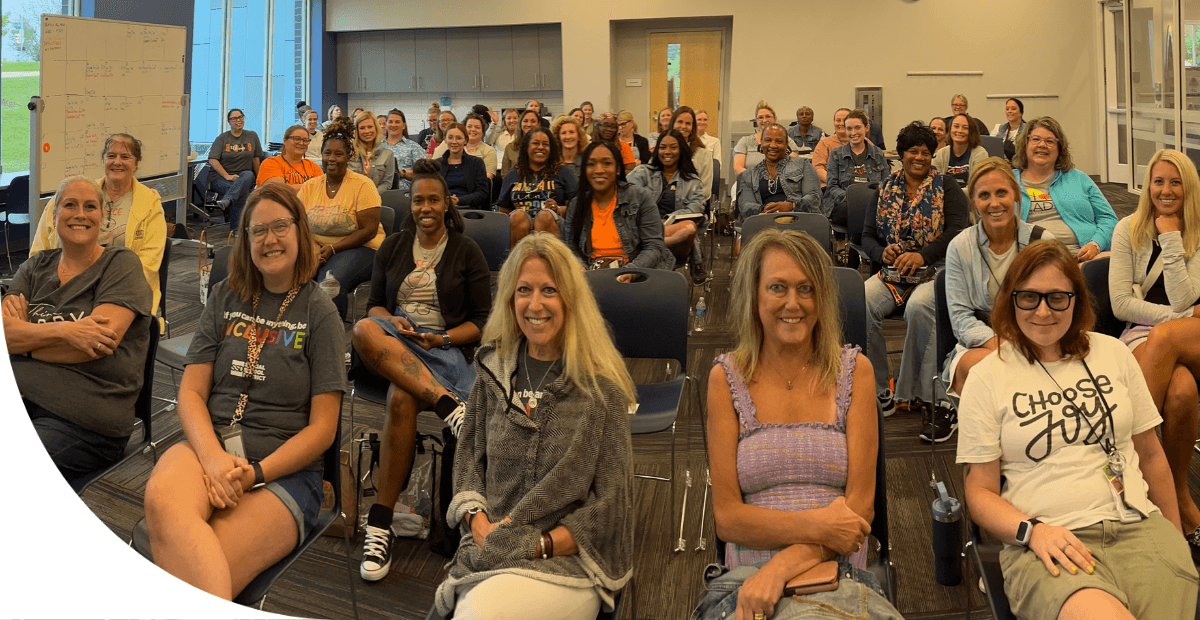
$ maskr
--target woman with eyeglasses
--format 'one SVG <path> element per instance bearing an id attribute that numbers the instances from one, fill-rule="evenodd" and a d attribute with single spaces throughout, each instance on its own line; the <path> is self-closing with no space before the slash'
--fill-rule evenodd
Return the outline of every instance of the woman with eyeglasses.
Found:
<path id="1" fill-rule="evenodd" d="M 283 183 L 295 187 L 301 185 L 308 180 L 321 175 L 322 171 L 319 166 L 305 158 L 305 154 L 311 141 L 310 134 L 303 126 L 294 125 L 285 130 L 284 147 L 280 154 L 266 159 L 259 168 L 257 182 L 259 186 L 271 183 Z"/>
<path id="2" fill-rule="evenodd" d="M 367 581 L 378 581 L 389 573 L 395 539 L 391 529 L 394 507 L 412 466 L 417 413 L 432 409 L 457 437 L 461 430 L 466 401 L 476 380 L 476 368 L 465 359 L 463 348 L 477 343 L 491 307 L 490 272 L 480 247 L 463 233 L 464 219 L 454 206 L 438 160 L 418 160 L 411 189 L 412 216 L 384 241 L 373 262 L 367 317 L 355 324 L 352 344 L 367 366 L 390 383 L 379 470 L 378 493 L 367 517 L 361 575 Z"/>
<path id="3" fill-rule="evenodd" d="M 957 462 L 964 465 L 965 498 L 974 522 L 1005 543 L 999 559 L 1004 577 L 1004 592 L 1018 618 L 1035 620 L 1061 618 L 1180 619 L 1195 616 L 1198 576 L 1182 533 L 1171 472 L 1155 431 L 1162 421 L 1133 353 L 1118 339 L 1090 332 L 1095 319 L 1085 282 L 1074 255 L 1056 241 L 1037 241 L 1017 255 L 997 294 L 991 325 L 1001 340 L 998 349 L 973 368 L 963 388 Z"/>
<path id="4" fill-rule="evenodd" d="M 385 235 L 380 219 L 380 195 L 371 179 L 349 169 L 348 165 L 354 145 L 354 127 L 350 119 L 343 117 L 334 121 L 326 132 L 323 155 L 325 174 L 309 180 L 299 188 L 299 196 L 304 206 L 317 248 L 316 253 L 319 267 L 315 277 L 322 282 L 332 273 L 340 289 L 333 300 L 341 316 L 346 316 L 348 292 L 370 278 L 372 261 Z M 374 117 L 368 117 L 368 121 L 374 124 Z"/>
<path id="5" fill-rule="evenodd" d="M 1147 164 L 1143 192 L 1135 213 L 1119 221 L 1114 231 L 1111 263 L 1108 275 L 1113 314 L 1128 324 L 1120 337 L 1138 361 L 1155 404 L 1163 416 L 1162 442 L 1173 476 L 1181 523 L 1190 547 L 1200 548 L 1200 512 L 1191 496 L 1188 480 L 1197 426 L 1197 378 L 1200 374 L 1200 354 L 1195 347 L 1200 331 L 1200 258 L 1195 254 L 1200 247 L 1200 177 L 1187 155 L 1175 150 L 1159 150 Z"/>
<path id="6" fill-rule="evenodd" d="M 214 284 L 190 346 L 179 392 L 178 414 L 187 440 L 172 447 L 157 462 L 145 490 L 145 515 L 154 562 L 165 571 L 210 594 L 231 601 L 259 574 L 290 553 L 314 529 L 323 499 L 322 456 L 334 440 L 346 385 L 344 329 L 333 305 L 311 277 L 317 263 L 315 246 L 302 205 L 294 189 L 283 184 L 267 184 L 251 195 L 241 221 L 242 233 L 235 238 L 227 280 Z"/>
<path id="7" fill-rule="evenodd" d="M 1064 132 L 1056 119 L 1046 116 L 1029 121 L 1017 140 L 1013 162 L 1021 188 L 1021 218 L 1032 224 L 1038 224 L 1051 232 L 1074 253 L 1080 263 L 1090 260 L 1109 249 L 1117 218 L 1107 199 L 1087 174 L 1075 168 Z"/>
<path id="8" fill-rule="evenodd" d="M 253 190 L 261 161 L 266 157 L 255 131 L 245 130 L 245 115 L 239 108 L 229 109 L 227 120 L 232 129 L 219 135 L 213 142 L 209 150 L 210 186 L 219 196 L 217 203 L 226 214 L 231 230 L 236 229 L 242 207 L 249 193 Z"/>
<path id="9" fill-rule="evenodd" d="M 449 110 L 439 112 L 437 129 L 433 134 L 427 148 L 427 155 L 432 158 L 434 153 L 437 148 L 445 139 L 445 131 L 451 126 L 457 123 L 457 118 L 453 112 Z"/>
<path id="10" fill-rule="evenodd" d="M 371 111 L 361 111 L 354 119 L 356 131 L 352 157 L 348 165 L 349 169 L 370 178 L 378 192 L 390 190 L 394 181 L 397 167 L 395 157 L 391 150 L 384 146 L 378 121 Z"/>
<path id="11" fill-rule="evenodd" d="M 765 128 L 777 123 L 777 116 L 770 104 L 765 101 L 760 101 L 756 108 L 755 126 L 757 131 L 753 134 L 744 137 L 735 145 L 734 150 L 733 168 L 735 177 L 743 172 L 756 166 L 763 158 L 763 151 L 760 147 L 762 143 L 762 133 Z M 789 153 L 798 153 L 798 146 L 788 137 L 786 143 Z"/>

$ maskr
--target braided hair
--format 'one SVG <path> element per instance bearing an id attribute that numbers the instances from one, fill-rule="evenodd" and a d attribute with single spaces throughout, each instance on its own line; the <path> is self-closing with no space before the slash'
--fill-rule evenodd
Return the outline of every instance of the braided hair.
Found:
<path id="1" fill-rule="evenodd" d="M 441 172 L 441 165 L 439 160 L 431 159 L 419 159 L 414 162 L 413 166 L 414 176 L 411 181 L 411 188 L 415 188 L 418 182 L 425 180 L 432 180 L 438 182 L 442 189 L 446 207 L 444 220 L 446 228 L 459 232 L 465 231 L 465 222 L 457 207 L 451 204 L 450 193 L 447 182 Z M 416 234 L 416 224 L 410 212 L 409 216 L 402 222 L 400 230 Z"/>

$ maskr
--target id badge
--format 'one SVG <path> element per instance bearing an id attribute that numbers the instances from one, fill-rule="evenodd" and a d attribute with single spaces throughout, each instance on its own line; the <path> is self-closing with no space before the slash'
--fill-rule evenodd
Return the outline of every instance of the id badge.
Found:
<path id="1" fill-rule="evenodd" d="M 242 426 L 236 423 L 220 429 L 219 434 L 224 448 L 226 452 L 238 458 L 245 458 L 245 454 L 242 435 Z"/>
<path id="2" fill-rule="evenodd" d="M 1130 507 L 1125 501 L 1124 496 L 1125 488 L 1123 480 L 1123 474 L 1115 472 L 1110 464 L 1106 464 L 1101 470 L 1108 484 L 1111 496 L 1118 511 L 1120 519 L 1122 523 L 1135 523 L 1140 521 L 1144 518 L 1139 511 Z"/>

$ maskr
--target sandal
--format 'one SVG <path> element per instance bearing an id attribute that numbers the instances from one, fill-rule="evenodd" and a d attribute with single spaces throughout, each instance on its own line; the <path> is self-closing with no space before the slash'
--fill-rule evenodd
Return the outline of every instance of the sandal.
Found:
<path id="1" fill-rule="evenodd" d="M 1200 526 L 1198 526 L 1190 532 L 1185 534 L 1184 536 L 1191 548 L 1196 549 L 1200 549 Z"/>

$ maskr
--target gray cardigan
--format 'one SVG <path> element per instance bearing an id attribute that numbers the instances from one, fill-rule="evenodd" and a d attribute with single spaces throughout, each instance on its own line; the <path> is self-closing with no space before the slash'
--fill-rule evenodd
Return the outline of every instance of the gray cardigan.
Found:
<path id="1" fill-rule="evenodd" d="M 449 527 L 460 525 L 463 536 L 445 581 L 437 588 L 435 604 L 440 614 L 448 614 L 460 589 L 503 572 L 572 587 L 595 588 L 608 610 L 613 606 L 613 594 L 625 586 L 632 574 L 633 543 L 632 454 L 627 405 L 613 382 L 598 376 L 604 400 L 571 382 L 565 373 L 551 383 L 533 414 L 527 417 L 515 392 L 518 351 L 502 359 L 492 344 L 482 346 L 476 357 L 478 375 L 469 399 L 454 464 L 454 494 L 446 516 Z M 529 559 L 542 533 L 560 525 L 569 529 L 579 549 L 578 554 L 543 559 Z M 482 509 L 493 523 L 508 517 L 512 520 L 494 529 L 481 548 L 476 545 L 463 518 L 473 508 Z"/>
<path id="2" fill-rule="evenodd" d="M 375 185 L 377 190 L 381 193 L 391 189 L 397 172 L 397 164 L 394 153 L 381 142 L 373 152 L 371 159 L 371 167 L 369 175 L 363 172 L 363 166 L 361 158 L 356 154 L 350 160 L 347 166 L 349 170 L 368 176 Z"/>
<path id="3" fill-rule="evenodd" d="M 691 178 L 683 178 L 677 170 L 674 178 L 677 179 L 675 209 L 671 214 L 704 213 L 704 197 L 702 189 L 702 181 L 698 175 Z M 627 179 L 630 184 L 645 189 L 656 202 L 663 192 L 663 175 L 660 170 L 656 170 L 643 163 L 629 173 Z"/>
<path id="4" fill-rule="evenodd" d="M 1149 260 L 1153 245 L 1147 241 L 1135 248 L 1131 236 L 1132 215 L 1120 220 L 1114 228 L 1109 273 L 1109 289 L 1114 316 L 1135 325 L 1153 325 L 1170 320 L 1192 316 L 1192 306 L 1200 296 L 1200 253 L 1185 259 L 1182 232 L 1174 232 L 1157 235 L 1162 251 L 1163 268 L 1161 276 L 1171 307 L 1144 301 L 1133 295 L 1133 284 L 1143 285 L 1150 266 Z"/>
<path id="5" fill-rule="evenodd" d="M 982 346 L 996 334 L 989 325 L 976 317 L 976 311 L 991 312 L 994 300 L 989 294 L 987 286 L 991 272 L 983 253 L 991 246 L 981 222 L 963 230 L 952 239 L 946 253 L 946 300 L 951 326 L 957 343 L 954 350 L 948 355 L 943 371 L 943 379 L 948 384 L 953 379 L 952 370 L 957 359 L 968 350 Z M 1029 244 L 1033 226 L 1018 218 L 1017 223 L 1017 240 L 1018 252 Z M 1043 231 L 1041 239 L 1054 239 L 1053 235 L 1048 231 Z"/>

